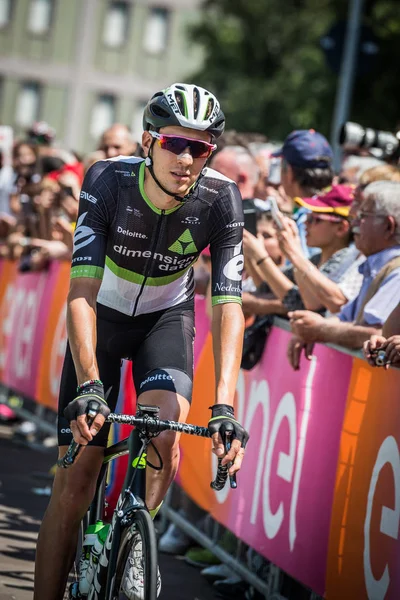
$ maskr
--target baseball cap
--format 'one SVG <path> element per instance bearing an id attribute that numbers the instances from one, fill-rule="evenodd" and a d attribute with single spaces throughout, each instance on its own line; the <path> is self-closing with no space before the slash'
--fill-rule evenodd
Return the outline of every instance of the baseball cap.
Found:
<path id="1" fill-rule="evenodd" d="M 348 217 L 352 201 L 353 203 L 355 187 L 341 184 L 327 188 L 324 192 L 309 198 L 294 197 L 294 201 L 298 204 L 314 212 L 336 214 L 344 217 Z"/>
<path id="2" fill-rule="evenodd" d="M 326 138 L 322 134 L 312 129 L 308 130 L 296 130 L 290 133 L 286 138 L 281 149 L 273 153 L 273 156 L 283 156 L 286 161 L 292 166 L 304 168 L 325 168 L 330 166 L 333 158 L 332 148 Z"/>

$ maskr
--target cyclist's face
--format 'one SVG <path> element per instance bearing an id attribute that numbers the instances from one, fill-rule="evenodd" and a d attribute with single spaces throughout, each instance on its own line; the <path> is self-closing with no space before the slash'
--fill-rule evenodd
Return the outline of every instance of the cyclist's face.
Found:
<path id="1" fill-rule="evenodd" d="M 208 158 L 193 158 L 188 146 L 181 154 L 177 155 L 172 152 L 161 148 L 157 141 L 152 146 L 153 167 L 156 177 L 165 188 L 172 193 L 180 196 L 184 196 L 195 182 L 199 176 Z M 162 127 L 159 133 L 164 134 L 181 136 L 210 143 L 212 138 L 208 133 L 192 129 L 175 126 Z M 145 154 L 147 154 L 153 139 L 148 132 L 143 132 L 142 144 Z"/>

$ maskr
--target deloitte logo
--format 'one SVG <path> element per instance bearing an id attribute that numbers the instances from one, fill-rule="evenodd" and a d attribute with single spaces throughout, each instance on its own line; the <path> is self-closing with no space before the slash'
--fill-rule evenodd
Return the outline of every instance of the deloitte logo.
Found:
<path id="1" fill-rule="evenodd" d="M 186 255 L 195 253 L 198 251 L 193 240 L 190 230 L 186 229 L 172 245 L 167 249 L 173 252 L 182 255 Z"/>

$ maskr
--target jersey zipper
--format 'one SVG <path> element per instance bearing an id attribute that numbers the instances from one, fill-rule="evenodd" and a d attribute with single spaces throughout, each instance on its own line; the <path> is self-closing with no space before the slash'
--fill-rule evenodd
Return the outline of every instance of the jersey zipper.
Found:
<path id="1" fill-rule="evenodd" d="M 157 226 L 155 231 L 155 235 L 153 239 L 154 240 L 151 247 L 151 256 L 148 260 L 145 271 L 144 275 L 144 279 L 141 285 L 141 287 L 137 296 L 132 316 L 133 317 L 135 316 L 138 305 L 139 300 L 142 294 L 149 274 L 150 268 L 157 244 L 158 240 L 164 215 L 165 215 L 165 210 L 161 210 L 161 213 L 157 223 Z"/>

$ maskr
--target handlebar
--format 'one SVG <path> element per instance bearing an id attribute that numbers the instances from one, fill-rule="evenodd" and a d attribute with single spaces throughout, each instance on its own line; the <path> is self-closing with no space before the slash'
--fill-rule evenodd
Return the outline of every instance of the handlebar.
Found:
<path id="1" fill-rule="evenodd" d="M 211 437 L 208 428 L 191 424 L 159 419 L 158 416 L 146 413 L 142 416 L 112 413 L 106 418 L 106 423 L 123 424 L 136 427 L 149 437 L 153 437 L 164 431 L 173 431 L 201 437 Z M 81 445 L 72 440 L 65 455 L 57 461 L 58 468 L 67 468 L 73 465 L 81 448 Z M 228 473 L 231 463 L 221 466 L 222 459 L 218 457 L 218 465 L 215 480 L 210 483 L 211 488 L 217 491 L 222 490 L 226 483 L 228 477 Z M 92 409 L 89 404 L 88 417 L 88 426 L 90 426 L 98 412 Z M 231 489 L 236 489 L 237 486 L 236 475 L 229 476 Z M 225 450 L 229 451 L 231 444 L 228 435 L 224 441 Z"/>

